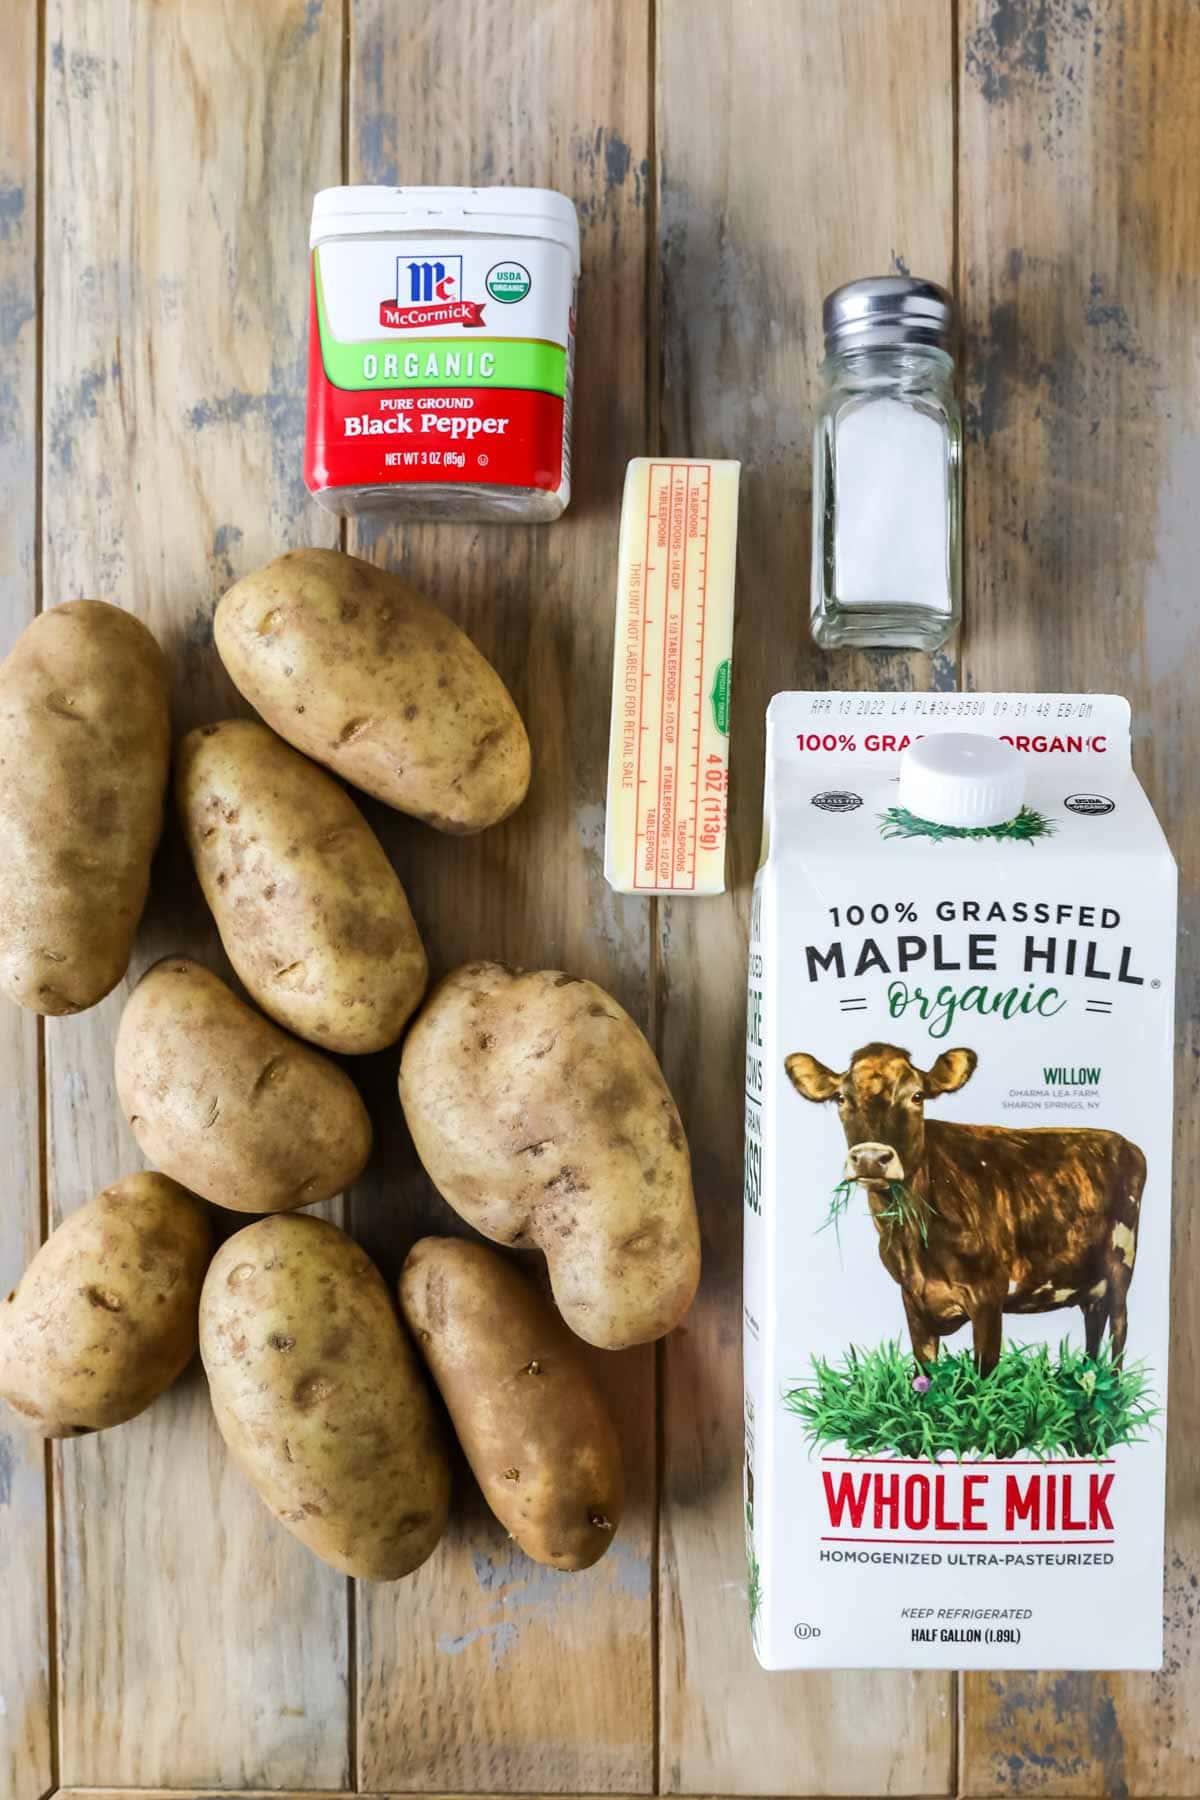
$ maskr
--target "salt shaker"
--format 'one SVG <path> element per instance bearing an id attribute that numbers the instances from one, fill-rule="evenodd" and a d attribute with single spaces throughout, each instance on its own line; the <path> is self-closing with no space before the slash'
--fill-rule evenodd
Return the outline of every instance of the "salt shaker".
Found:
<path id="1" fill-rule="evenodd" d="M 812 631 L 821 646 L 939 648 L 953 634 L 961 615 L 961 420 L 954 387 L 954 307 L 951 295 L 932 281 L 895 276 L 860 279 L 835 290 L 825 299 L 823 313 L 826 353 L 814 447 L 813 504 Z"/>

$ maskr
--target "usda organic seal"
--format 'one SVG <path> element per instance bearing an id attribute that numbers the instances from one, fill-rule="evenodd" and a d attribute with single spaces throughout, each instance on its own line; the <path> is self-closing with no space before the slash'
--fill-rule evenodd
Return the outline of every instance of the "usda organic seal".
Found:
<path id="1" fill-rule="evenodd" d="M 485 282 L 486 290 L 492 299 L 503 304 L 511 304 L 524 299 L 530 291 L 532 283 L 528 269 L 519 262 L 508 262 L 495 265 L 489 271 Z"/>

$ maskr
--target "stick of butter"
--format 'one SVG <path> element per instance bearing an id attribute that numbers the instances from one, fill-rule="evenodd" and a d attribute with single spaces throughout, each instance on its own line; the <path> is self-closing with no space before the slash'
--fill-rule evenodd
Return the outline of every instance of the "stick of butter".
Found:
<path id="1" fill-rule="evenodd" d="M 636 458 L 628 464 L 622 503 L 605 846 L 605 877 L 615 891 L 642 894 L 716 894 L 725 890 L 729 707 L 734 601 L 739 462 L 696 459 Z"/>

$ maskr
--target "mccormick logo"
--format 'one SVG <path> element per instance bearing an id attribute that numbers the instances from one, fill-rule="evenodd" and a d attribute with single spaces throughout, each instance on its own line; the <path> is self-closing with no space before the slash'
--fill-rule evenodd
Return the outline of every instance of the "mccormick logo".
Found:
<path id="1" fill-rule="evenodd" d="M 458 324 L 469 329 L 484 327 L 483 303 L 462 299 L 462 257 L 438 252 L 418 252 L 414 255 L 398 257 L 396 268 L 396 298 L 381 301 L 379 316 L 381 326 L 391 329 L 413 329 Z"/>

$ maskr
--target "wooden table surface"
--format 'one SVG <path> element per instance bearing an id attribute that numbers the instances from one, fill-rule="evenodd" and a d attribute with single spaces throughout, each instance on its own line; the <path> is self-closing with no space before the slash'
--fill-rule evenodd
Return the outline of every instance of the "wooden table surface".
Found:
<path id="1" fill-rule="evenodd" d="M 147 619 L 172 657 L 176 731 L 236 708 L 210 638 L 213 604 L 231 580 L 291 545 L 339 539 L 302 484 L 308 210 L 314 189 L 341 181 L 550 184 L 575 197 L 584 231 L 573 502 L 562 523 L 540 528 L 350 526 L 347 547 L 406 573 L 468 628 L 514 688 L 536 748 L 533 793 L 514 821 L 474 841 L 448 841 L 375 808 L 438 967 L 478 954 L 570 969 L 610 987 L 653 1036 L 690 1130 L 706 1241 L 703 1291 L 688 1325 L 656 1350 L 595 1360 L 623 1425 L 633 1503 L 612 1553 L 590 1574 L 564 1577 L 525 1562 L 462 1483 L 452 1534 L 419 1576 L 391 1587 L 347 1584 L 276 1526 L 223 1455 L 199 1371 L 131 1425 L 52 1449 L 0 1434 L 0 1795 L 25 1800 L 56 1790 L 789 1795 L 1200 1795 L 1200 1258 L 1193 1210 L 1200 1066 L 1196 777 L 1200 659 L 1200 6 L 1188 0 L 153 0 L 6 0 L 0 51 L 0 648 L 42 607 L 79 594 L 115 598 Z M 758 850 L 764 705 L 777 688 L 869 686 L 1118 689 L 1134 703 L 1136 764 L 1183 866 L 1166 1666 L 1153 1675 L 760 1674 L 750 1655 L 741 1528 L 740 1099 L 748 890 Z M 966 316 L 966 630 L 938 657 L 819 655 L 807 635 L 809 452 L 823 293 L 850 276 L 912 270 L 953 286 Z M 661 905 L 613 896 L 601 873 L 617 512 L 625 459 L 654 448 L 743 459 L 729 895 Z M 110 1058 L 120 994 L 80 1018 L 46 1021 L 0 1011 L 0 1293 L 46 1229 L 139 1160 L 115 1106 Z M 370 1177 L 334 1208 L 393 1275 L 409 1241 L 449 1218 L 417 1167 L 394 1098 L 395 1054 L 360 1067 L 382 1140 Z M 217 960 L 217 939 L 171 844 L 133 970 L 172 950 Z"/>

